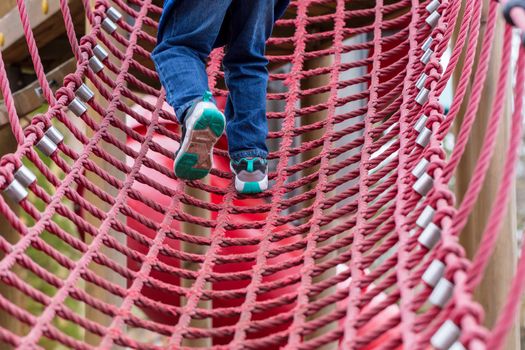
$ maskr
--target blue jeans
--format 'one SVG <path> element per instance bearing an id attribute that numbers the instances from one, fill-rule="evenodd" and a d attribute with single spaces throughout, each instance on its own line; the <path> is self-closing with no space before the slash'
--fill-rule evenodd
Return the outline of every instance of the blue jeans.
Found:
<path id="1" fill-rule="evenodd" d="M 290 0 L 166 0 L 159 26 L 158 43 L 152 54 L 162 85 L 166 89 L 168 103 L 174 108 L 179 121 L 183 121 L 184 115 L 194 101 L 200 98 L 209 89 L 206 71 L 206 61 L 213 48 L 225 45 L 225 56 L 223 62 L 226 85 L 230 91 L 225 112 L 227 123 L 226 131 L 230 156 L 234 161 L 244 157 L 267 157 L 268 151 L 265 141 L 268 133 L 266 114 L 266 95 L 268 79 L 267 60 L 265 56 L 265 43 L 270 36 L 276 19 L 284 12 Z"/>

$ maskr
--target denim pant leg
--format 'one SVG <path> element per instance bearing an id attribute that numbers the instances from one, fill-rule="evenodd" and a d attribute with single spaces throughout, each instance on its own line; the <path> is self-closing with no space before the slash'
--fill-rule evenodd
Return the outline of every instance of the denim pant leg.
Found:
<path id="1" fill-rule="evenodd" d="M 208 79 L 206 72 L 206 61 L 211 51 L 232 0 L 195 1 L 167 0 L 164 9 L 172 13 L 164 13 L 165 20 L 159 30 L 158 44 L 151 54 L 162 84 L 166 91 L 168 103 L 174 108 L 177 116 L 181 122 L 185 112 L 195 100 L 203 96 L 204 92 L 209 90 Z"/>
<path id="2" fill-rule="evenodd" d="M 266 96 L 268 79 L 267 60 L 265 56 L 265 44 L 272 31 L 275 18 L 275 5 L 278 0 L 233 0 L 229 36 L 224 59 L 225 80 L 230 92 L 226 110 L 228 143 L 230 156 L 234 161 L 244 157 L 266 157 L 269 152 L 265 143 L 268 132 L 266 113 Z"/>

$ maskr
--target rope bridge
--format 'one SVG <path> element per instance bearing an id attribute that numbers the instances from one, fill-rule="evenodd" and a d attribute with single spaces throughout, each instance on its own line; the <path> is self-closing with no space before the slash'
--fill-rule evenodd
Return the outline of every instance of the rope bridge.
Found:
<path id="1" fill-rule="evenodd" d="M 172 158 L 180 139 L 177 123 L 149 59 L 162 9 L 151 0 L 113 0 L 82 1 L 91 30 L 78 41 L 67 0 L 59 0 L 67 34 L 77 65 L 55 94 L 48 83 L 23 0 L 16 1 L 33 65 L 48 109 L 22 128 L 0 55 L 0 87 L 18 149 L 0 159 L 0 214 L 17 234 L 9 238 L 0 235 L 0 308 L 12 321 L 0 327 L 0 340 L 9 347 L 24 349 L 44 348 L 107 349 L 117 346 L 136 349 L 216 348 L 221 349 L 501 349 L 514 322 L 525 282 L 525 259 L 521 259 L 505 305 L 494 328 L 484 327 L 483 310 L 473 297 L 493 251 L 506 210 L 520 145 L 525 59 L 523 48 L 511 75 L 512 25 L 506 25 L 502 38 L 494 36 L 501 5 L 491 0 L 485 9 L 481 1 L 437 0 L 391 0 L 385 1 L 293 0 L 286 16 L 278 22 L 267 49 L 271 72 L 268 102 L 271 191 L 250 198 L 237 193 L 231 184 L 225 139 L 214 150 L 215 168 L 205 181 L 181 182 L 174 178 Z M 477 201 L 492 158 L 505 107 L 505 95 L 514 97 L 512 121 L 500 186 L 479 247 L 473 258 L 468 259 L 458 239 Z M 461 202 L 453 196 L 454 177 L 478 113 L 494 40 L 503 42 L 497 86 L 484 140 L 473 175 Z M 208 63 L 210 86 L 219 103 L 227 94 L 221 69 L 222 50 L 215 50 Z M 451 107 L 446 112 L 439 99 L 455 71 L 459 71 Z M 525 28 L 522 6 L 510 0 L 507 17 L 516 27 Z M 455 130 L 454 148 L 446 149 L 444 140 Z M 441 63 L 448 47 L 451 55 L 447 66 Z M 512 92 L 505 87 L 517 81 Z"/>

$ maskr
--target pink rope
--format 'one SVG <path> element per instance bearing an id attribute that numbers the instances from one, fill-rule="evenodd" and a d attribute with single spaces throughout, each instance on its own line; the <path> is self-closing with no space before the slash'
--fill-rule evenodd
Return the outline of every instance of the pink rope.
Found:
<path id="1" fill-rule="evenodd" d="M 499 121 L 503 112 L 506 90 L 506 85 L 510 63 L 511 47 L 511 27 L 506 27 L 503 44 L 501 65 L 499 78 L 496 89 L 496 93 L 492 109 L 493 112 L 489 120 L 485 134 L 484 143 L 483 147 L 480 153 L 478 162 L 473 173 L 477 175 L 472 180 L 466 193 L 455 220 L 453 227 L 454 232 L 459 232 L 464 226 L 479 194 L 493 154 L 498 133 Z M 458 140 L 458 144 L 462 143 L 465 144 L 466 140 Z"/>
<path id="2" fill-rule="evenodd" d="M 29 50 L 38 80 L 42 89 L 42 93 L 45 99 L 49 105 L 53 106 L 56 101 L 52 91 L 47 80 L 43 66 L 40 57 L 37 46 L 27 12 L 26 5 L 24 0 L 17 0 L 17 4 L 24 31 L 24 33 L 28 46 Z"/>
<path id="3" fill-rule="evenodd" d="M 365 223 L 364 219 L 367 209 L 367 201 L 364 200 L 359 202 L 356 209 L 358 217 L 354 220 L 356 226 L 354 232 L 351 254 L 353 263 L 351 267 L 351 279 L 348 297 L 350 301 L 347 306 L 345 322 L 345 327 L 346 331 L 343 340 L 343 348 L 352 348 L 355 341 L 358 329 L 356 322 L 357 316 L 360 312 L 358 301 L 361 291 L 360 283 L 364 277 L 364 271 L 361 266 L 362 254 L 361 247 L 365 231 L 363 227 Z M 374 52 L 381 53 L 382 14 L 381 9 L 382 1 L 375 4 L 374 43 Z M 372 75 L 370 83 L 370 88 L 371 94 L 370 96 L 369 107 L 373 107 L 372 97 L 377 96 L 377 89 L 379 73 L 379 62 L 375 61 L 372 70 Z M 366 198 L 368 191 L 366 180 L 367 175 L 366 168 L 360 166 L 359 175 L 364 179 L 359 183 L 358 193 L 362 196 Z M 372 138 L 370 134 L 371 124 L 371 120 L 365 120 L 363 131 L 364 135 L 363 146 L 365 150 L 369 147 L 372 142 Z M 361 156 L 361 161 L 366 163 L 371 155 L 368 151 Z M 374 114 L 374 108 L 371 114 Z"/>
<path id="4" fill-rule="evenodd" d="M 4 62 L 0 51 L 0 90 L 4 99 L 4 103 L 6 107 L 8 113 L 9 123 L 11 127 L 12 132 L 18 144 L 20 145 L 24 143 L 25 139 L 24 133 L 19 121 L 18 115 L 14 103 L 14 101 L 7 76 Z"/>
<path id="5" fill-rule="evenodd" d="M 472 297 L 472 290 L 482 274 L 501 224 L 518 149 L 522 86 L 517 86 L 513 130 L 500 191 L 479 252 L 472 263 L 466 258 L 457 237 L 477 198 L 494 146 L 494 137 L 502 114 L 500 101 L 494 104 L 478 166 L 469 191 L 457 212 L 449 184 L 470 135 L 485 81 L 498 11 L 496 3 L 490 3 L 486 31 L 480 31 L 481 1 L 467 1 L 463 18 L 458 15 L 461 5 L 458 0 L 443 1 L 438 8 L 440 19 L 433 29 L 426 24 L 428 3 L 403 0 L 353 10 L 346 0 L 293 0 L 288 15 L 277 22 L 276 35 L 268 41 L 270 63 L 291 68 L 270 74 L 270 82 L 284 86 L 281 92 L 268 92 L 268 101 L 282 101 L 282 110 L 268 113 L 272 150 L 270 154 L 272 191 L 249 199 L 235 193 L 228 169 L 214 168 L 209 182 L 179 183 L 167 163 L 180 139 L 172 111 L 164 110 L 164 94 L 152 82 L 159 78 L 148 61 L 161 8 L 143 0 L 115 1 L 111 3 L 134 21 L 119 21 L 120 30 L 108 35 L 100 29 L 110 2 L 99 0 L 92 11 L 89 0 L 83 1 L 92 31 L 78 43 L 68 2 L 60 0 L 67 36 L 79 66 L 54 96 L 47 84 L 23 1 L 17 1 L 35 71 L 51 106 L 46 113 L 34 117 L 24 131 L 20 126 L 0 55 L 0 85 L 19 148 L 0 160 L 0 189 L 5 189 L 24 160 L 39 177 L 27 190 L 32 194 L 17 205 L 31 221 L 23 220 L 0 198 L 0 214 L 20 236 L 12 241 L 0 238 L 0 279 L 44 310 L 36 316 L 0 296 L 0 308 L 29 328 L 22 336 L 0 327 L 0 340 L 19 348 L 36 347 L 46 338 L 70 348 L 89 349 L 93 346 L 72 337 L 55 320 L 62 319 L 100 337 L 98 348 L 124 347 L 142 349 L 180 348 L 193 339 L 210 339 L 212 349 L 268 348 L 313 349 L 335 343 L 342 348 L 392 349 L 400 346 L 423 350 L 444 321 L 451 318 L 461 329 L 461 343 L 468 349 L 499 345 L 510 324 L 524 281 L 518 274 L 501 321 L 491 333 L 482 324 L 482 311 Z M 446 262 L 445 277 L 455 284 L 452 300 L 443 308 L 426 306 L 432 289 L 420 279 L 434 258 Z M 436 210 L 433 222 L 441 228 L 441 241 L 430 251 L 417 243 L 424 230 L 415 223 L 427 204 Z M 74 122 L 63 112 L 84 80 L 90 82 L 99 98 L 89 101 L 89 110 Z M 68 136 L 45 162 L 33 148 L 53 122 Z M 446 117 L 438 99 L 465 51 L 466 58 L 450 112 Z M 447 158 L 441 144 L 465 100 L 470 101 L 452 157 Z M 213 51 L 207 69 L 214 95 L 226 97 L 221 69 L 223 50 Z M 431 162 L 425 171 L 434 179 L 431 191 L 423 197 L 412 189 L 418 179 L 411 172 L 423 157 Z M 112 319 L 107 326 L 86 318 L 63 304 L 67 297 Z M 96 75 L 87 63 L 96 44 L 104 45 L 111 57 Z M 510 31 L 507 27 L 497 97 L 502 99 L 509 62 Z M 427 147 L 417 145 L 415 125 L 422 113 L 429 116 L 426 126 L 431 134 Z M 86 293 L 81 279 L 122 300 L 117 306 Z M 428 101 L 423 105 L 415 102 L 415 81 L 423 72 L 427 74 Z M 37 252 L 68 273 L 63 279 L 34 262 L 32 252 Z M 52 296 L 40 291 L 36 285 L 14 270 L 15 265 L 56 289 Z M 129 282 L 125 287 L 89 269 L 94 262 Z M 456 26 L 459 30 L 446 71 L 439 64 Z M 126 331 L 132 327 L 159 338 L 163 345 L 154 345 Z M 421 63 L 421 44 L 431 35 L 433 54 L 427 64 Z M 195 236 L 179 225 L 183 222 L 211 230 L 210 237 Z M 333 56 L 333 65 L 305 70 L 307 61 Z M 185 251 L 176 245 L 186 242 L 201 247 L 205 255 Z M 330 77 L 329 83 L 303 88 L 303 80 Z M 169 317 L 169 323 L 134 312 L 136 308 Z M 125 265 L 102 252 L 103 245 L 126 258 Z M 56 217 L 66 220 L 78 231 L 78 236 L 54 222 Z M 483 37 L 478 69 L 472 67 L 479 37 Z M 209 199 L 198 199 L 185 192 L 189 187 L 210 195 Z M 326 93 L 327 101 L 305 106 L 306 99 Z M 213 327 L 199 329 L 191 321 L 210 319 Z M 322 129 L 324 136 L 306 142 L 302 137 Z M 324 120 L 308 123 L 313 113 L 326 113 Z M 206 212 L 202 217 L 185 211 L 186 205 Z M 192 281 L 191 289 L 163 277 Z M 94 204 L 84 194 L 89 192 L 109 209 Z M 518 82 L 523 79 L 523 51 L 519 60 Z M 227 157 L 226 149 L 215 149 L 215 157 Z M 107 172 L 107 166 L 114 167 L 123 177 Z M 185 262 L 197 265 L 198 270 L 183 268 Z M 107 152 L 106 145 L 119 151 L 120 156 Z M 87 214 L 99 221 L 98 225 L 83 218 Z M 316 42 L 331 42 L 331 47 L 319 47 Z M 70 139 L 78 140 L 79 148 L 70 147 Z M 164 300 L 160 295 L 168 295 L 179 303 Z M 216 289 L 223 282 L 236 287 Z M 124 245 L 112 232 L 128 239 Z M 126 141 L 116 135 L 115 129 L 124 134 Z M 321 9 L 318 15 L 311 14 L 314 7 Z M 237 229 L 248 234 L 236 237 Z M 222 271 L 231 266 L 246 268 Z M 345 72 L 358 72 L 347 79 Z M 515 21 L 521 28 L 519 12 Z M 125 121 L 115 115 L 125 113 Z M 472 79 L 472 91 L 466 88 Z M 300 157 L 311 152 L 316 156 Z"/>

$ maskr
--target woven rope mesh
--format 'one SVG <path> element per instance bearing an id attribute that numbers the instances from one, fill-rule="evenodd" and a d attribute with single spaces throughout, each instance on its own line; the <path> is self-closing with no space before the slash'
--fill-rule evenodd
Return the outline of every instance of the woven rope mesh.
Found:
<path id="1" fill-rule="evenodd" d="M 378 0 L 374 1 L 293 0 L 285 17 L 278 21 L 267 49 L 271 72 L 268 96 L 270 191 L 256 196 L 239 195 L 232 185 L 225 139 L 214 150 L 214 170 L 204 181 L 182 182 L 174 178 L 172 158 L 181 137 L 173 110 L 166 103 L 150 58 L 162 5 L 151 0 L 96 0 L 93 9 L 83 0 L 91 30 L 78 42 L 67 0 L 58 2 L 77 65 L 75 73 L 67 76 L 55 94 L 49 89 L 23 0 L 18 4 L 34 66 L 49 108 L 21 129 L 1 58 L 2 91 L 19 147 L 0 161 L 0 217 L 15 234 L 0 237 L 0 309 L 10 321 L 0 327 L 0 338 L 7 348 L 86 349 L 96 348 L 169 349 L 192 348 L 245 349 L 440 349 L 482 349 L 504 331 L 517 297 L 509 298 L 509 313 L 498 332 L 483 327 L 483 311 L 471 297 L 485 266 L 504 211 L 519 139 L 522 86 L 516 85 L 514 120 L 500 195 L 487 229 L 485 250 L 469 261 L 457 240 L 480 189 L 494 145 L 490 138 L 484 143 L 476 174 L 462 203 L 453 198 L 454 175 L 476 116 L 499 11 L 497 2 L 485 3 L 486 21 L 482 29 L 482 1 L 467 1 L 459 16 L 461 1 Z M 220 104 L 227 95 L 221 69 L 222 50 L 213 51 L 208 64 L 210 87 Z M 503 39 L 499 88 L 509 80 L 511 26 L 506 26 Z M 456 70 L 458 79 L 451 109 L 446 111 L 438 100 Z M 503 102 L 494 103 L 489 128 L 500 126 Z M 458 126 L 452 148 L 443 146 L 455 120 Z M 523 79 L 521 55 L 514 73 Z M 503 101 L 506 89 L 496 89 L 497 99 Z M 482 48 L 478 64 L 474 66 L 474 52 Z M 442 60 L 449 46 L 449 65 Z"/>

